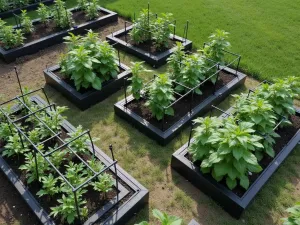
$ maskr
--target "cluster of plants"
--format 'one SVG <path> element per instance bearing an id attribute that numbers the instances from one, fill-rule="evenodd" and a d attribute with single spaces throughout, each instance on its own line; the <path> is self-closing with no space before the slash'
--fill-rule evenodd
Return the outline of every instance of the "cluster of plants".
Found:
<path id="1" fill-rule="evenodd" d="M 217 64 L 216 62 L 223 63 L 224 61 L 224 57 L 220 57 L 221 52 L 227 49 L 230 45 L 226 40 L 227 39 L 226 32 L 217 30 L 214 34 L 210 36 L 210 42 L 205 46 L 211 46 L 209 51 L 207 50 L 201 50 L 196 53 L 190 54 L 185 54 L 183 44 L 178 41 L 175 51 L 168 59 L 168 73 L 158 75 L 149 86 L 145 87 L 142 79 L 141 78 L 141 74 L 147 71 L 142 65 L 142 63 L 135 63 L 132 67 L 132 77 L 131 79 L 132 83 L 127 90 L 131 91 L 134 98 L 139 100 L 143 91 L 147 99 L 146 106 L 151 110 L 152 114 L 157 120 L 161 120 L 166 115 L 174 116 L 174 111 L 172 107 L 167 107 L 175 100 L 174 93 L 175 91 L 179 93 L 186 93 L 193 89 L 194 89 L 194 93 L 201 95 L 201 87 L 197 87 L 200 83 L 210 77 L 211 82 L 216 83 L 217 79 L 217 66 L 212 66 Z M 140 23 L 147 23 L 147 17 L 140 17 Z M 210 56 L 215 62 L 214 64 L 209 60 L 206 59 Z M 142 14 L 145 16 L 149 14 L 145 9 Z M 220 61 L 215 61 L 216 60 L 222 60 Z"/>
<path id="2" fill-rule="evenodd" d="M 245 189 L 248 189 L 250 184 L 248 175 L 252 173 L 259 173 L 262 169 L 259 163 L 265 156 L 274 157 L 275 155 L 273 148 L 275 141 L 279 136 L 274 129 L 280 121 L 284 121 L 281 126 L 289 124 L 288 118 L 295 113 L 293 106 L 293 99 L 300 96 L 300 79 L 295 77 L 291 77 L 284 80 L 279 80 L 273 84 L 266 83 L 258 87 L 249 97 L 246 95 L 236 96 L 236 103 L 234 113 L 227 118 L 221 119 L 214 117 L 199 118 L 195 121 L 199 126 L 194 129 L 194 141 L 190 146 L 188 150 L 192 157 L 193 161 L 200 163 L 200 168 L 203 173 L 210 173 L 215 180 L 220 181 L 224 179 L 229 189 L 235 188 L 238 184 Z M 273 90 L 280 90 L 278 92 Z"/>
<path id="3" fill-rule="evenodd" d="M 173 23 L 173 15 L 170 13 L 163 13 L 157 17 L 151 12 L 147 9 L 143 9 L 140 13 L 138 17 L 134 22 L 133 28 L 129 34 L 134 42 L 138 44 L 143 43 L 148 41 L 152 41 L 156 49 L 168 48 L 168 43 L 172 29 L 175 25 Z"/>
<path id="4" fill-rule="evenodd" d="M 161 225 L 181 225 L 182 223 L 182 219 L 175 216 L 169 215 L 168 214 L 157 209 L 153 209 L 152 212 L 153 216 L 159 221 Z M 144 221 L 138 224 L 134 224 L 137 225 L 151 225 L 148 222 Z"/>
<path id="5" fill-rule="evenodd" d="M 72 34 L 65 38 L 68 50 L 66 54 L 63 54 L 60 60 L 61 71 L 64 76 L 74 81 L 74 85 L 78 91 L 82 88 L 86 88 L 86 89 L 91 87 L 98 90 L 101 90 L 103 82 L 108 81 L 117 77 L 119 70 L 116 53 L 113 47 L 109 45 L 107 41 L 101 41 L 97 34 L 90 30 L 87 35 L 83 37 Z"/>
<path id="6" fill-rule="evenodd" d="M 21 155 L 25 158 L 24 164 L 20 165 L 19 169 L 26 172 L 26 179 L 27 185 L 37 182 L 41 183 L 42 188 L 35 194 L 41 198 L 57 198 L 57 206 L 51 208 L 51 215 L 71 224 L 75 222 L 77 215 L 75 200 L 71 187 L 58 175 L 53 167 L 35 150 L 31 144 L 24 136 L 20 136 L 14 126 L 7 123 L 3 114 L 0 114 L 0 136 L 5 144 L 2 156 L 18 160 Z M 92 171 L 85 166 L 82 162 L 78 163 L 73 160 L 75 156 L 67 147 L 53 153 L 47 157 L 60 171 L 64 171 L 64 175 L 69 182 L 75 187 L 81 184 L 94 175 Z M 25 120 L 18 122 L 18 126 L 37 147 L 37 149 L 43 153 L 47 153 L 52 151 L 60 145 L 58 140 L 51 144 L 47 142 L 40 144 L 43 141 L 54 135 L 37 119 L 33 115 Z M 95 191 L 102 193 L 102 197 L 106 198 L 108 192 L 112 190 L 115 183 L 113 176 L 105 172 L 77 191 L 77 200 L 81 217 L 87 217 L 88 213 L 87 202 L 84 195 L 90 186 Z M 91 154 L 87 146 L 89 139 L 86 134 L 69 145 L 75 153 L 86 159 L 90 167 L 96 172 L 102 171 L 105 167 L 96 157 Z M 64 107 L 57 107 L 48 112 L 42 111 L 35 114 L 55 132 L 60 132 L 62 124 L 65 118 L 62 114 L 68 108 Z M 80 125 L 75 131 L 67 134 L 66 143 L 82 133 L 82 128 Z M 40 109 L 37 105 L 30 102 L 29 98 L 25 97 L 24 99 L 30 109 L 35 110 Z M 27 114 L 27 110 L 23 107 L 20 114 L 13 114 L 9 116 L 14 119 Z"/>
<path id="7" fill-rule="evenodd" d="M 100 0 L 77 0 L 79 8 L 81 8 L 86 14 L 90 20 L 94 19 L 98 17 L 99 17 L 100 8 L 99 1 Z"/>
<path id="8" fill-rule="evenodd" d="M 12 9 L 21 7 L 26 6 L 31 3 L 35 1 L 32 0 L 0 0 L 0 12 L 2 12 Z"/>
<path id="9" fill-rule="evenodd" d="M 286 210 L 289 214 L 287 218 L 283 218 L 282 221 L 283 221 L 283 225 L 296 225 L 300 224 L 300 202 L 299 202 L 295 204 L 296 205 Z"/>
<path id="10" fill-rule="evenodd" d="M 13 26 L 7 25 L 6 26 L 6 22 L 0 19 L 0 46 L 1 46 L 5 49 L 9 49 L 17 47 L 23 45 L 25 39 L 23 31 L 20 29 L 14 29 Z"/>

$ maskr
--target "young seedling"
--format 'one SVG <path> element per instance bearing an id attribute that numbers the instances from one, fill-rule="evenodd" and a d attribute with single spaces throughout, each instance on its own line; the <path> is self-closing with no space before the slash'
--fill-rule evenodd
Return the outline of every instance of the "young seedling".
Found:
<path id="1" fill-rule="evenodd" d="M 45 195 L 50 197 L 55 195 L 56 194 L 60 192 L 60 189 L 58 185 L 59 178 L 55 178 L 52 173 L 46 176 L 42 177 L 41 180 L 43 186 L 42 189 L 36 194 L 40 197 L 45 196 Z"/>
<path id="2" fill-rule="evenodd" d="M 105 173 L 101 175 L 100 175 L 98 179 L 98 181 L 93 182 L 92 185 L 94 189 L 95 190 L 103 193 L 104 195 L 102 196 L 106 198 L 108 192 L 111 191 L 114 184 L 114 180 L 112 176 L 109 174 Z"/>
<path id="3" fill-rule="evenodd" d="M 158 209 L 154 209 L 152 212 L 153 216 L 158 219 L 161 225 L 181 225 L 183 220 L 175 216 L 168 215 L 167 213 L 159 211 Z M 144 221 L 138 224 L 134 224 L 137 225 L 151 225 L 148 222 Z"/>

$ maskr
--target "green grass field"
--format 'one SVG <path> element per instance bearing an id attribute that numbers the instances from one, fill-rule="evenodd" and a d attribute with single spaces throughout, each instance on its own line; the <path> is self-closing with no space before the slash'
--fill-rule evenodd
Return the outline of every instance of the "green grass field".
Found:
<path id="1" fill-rule="evenodd" d="M 171 12 L 177 20 L 178 28 L 178 34 L 182 34 L 184 24 L 188 19 L 190 23 L 189 37 L 194 43 L 194 47 L 200 48 L 207 39 L 208 35 L 217 28 L 230 32 L 230 41 L 232 44 L 232 51 L 242 55 L 241 65 L 243 70 L 249 72 L 257 78 L 271 80 L 278 77 L 283 77 L 293 75 L 298 77 L 300 66 L 299 62 L 300 58 L 299 52 L 300 46 L 299 38 L 300 36 L 300 21 L 299 17 L 300 5 L 300 0 L 251 0 L 253 1 L 242 0 L 151 0 L 149 5 L 154 13 Z M 138 13 L 140 9 L 147 7 L 148 0 L 101 0 L 100 3 L 103 7 L 116 11 L 123 16 L 132 17 L 134 12 Z M 67 0 L 68 7 L 74 6 L 77 0 Z"/>

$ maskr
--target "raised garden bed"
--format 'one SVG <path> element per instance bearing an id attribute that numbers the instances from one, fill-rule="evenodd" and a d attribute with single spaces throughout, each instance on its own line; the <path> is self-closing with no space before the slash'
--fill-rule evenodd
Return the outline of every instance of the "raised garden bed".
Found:
<path id="1" fill-rule="evenodd" d="M 237 187 L 231 191 L 223 183 L 219 183 L 209 174 L 203 174 L 200 170 L 199 163 L 190 161 L 190 156 L 187 150 L 189 145 L 189 142 L 184 145 L 173 154 L 171 164 L 172 168 L 198 188 L 213 199 L 225 210 L 231 215 L 236 218 L 240 218 L 244 210 L 248 207 L 251 202 L 268 181 L 271 177 L 300 141 L 300 112 L 298 108 L 295 116 L 291 116 L 290 120 L 292 121 L 292 127 L 279 128 L 277 133 L 282 137 L 276 140 L 274 147 L 276 154 L 274 158 L 266 157 L 259 163 L 263 169 L 263 171 L 257 174 L 253 174 L 250 178 L 250 188 L 246 191 L 240 187 Z M 192 138 L 190 143 L 194 142 Z M 222 117 L 224 117 L 223 113 Z"/>
<path id="2" fill-rule="evenodd" d="M 54 0 L 42 0 L 40 1 L 32 1 L 32 3 L 28 5 L 18 8 L 10 9 L 6 11 L 0 12 L 0 18 L 3 19 L 10 17 L 11 17 L 15 14 L 20 14 L 21 12 L 21 10 L 25 10 L 29 11 L 37 9 L 40 3 L 47 5 L 53 4 Z"/>
<path id="3" fill-rule="evenodd" d="M 174 34 L 170 35 L 169 48 L 166 48 L 161 51 L 156 51 L 152 46 L 152 42 L 142 43 L 144 44 L 135 45 L 130 38 L 129 33 L 132 29 L 134 25 L 128 26 L 127 28 L 125 24 L 125 28 L 119 31 L 113 33 L 105 38 L 112 44 L 115 44 L 116 47 L 121 49 L 126 52 L 130 53 L 156 68 L 165 64 L 168 57 L 173 53 L 176 48 L 176 42 L 181 42 L 183 45 L 186 51 L 192 49 L 192 41 L 185 38 L 180 37 Z"/>
<path id="4" fill-rule="evenodd" d="M 95 104 L 105 99 L 109 96 L 117 91 L 123 86 L 126 79 L 131 77 L 131 73 L 130 68 L 125 65 L 121 63 L 117 63 L 119 64 L 120 73 L 117 78 L 110 81 L 104 83 L 101 90 L 90 89 L 86 89 L 82 91 L 77 91 L 72 81 L 63 78 L 60 72 L 60 66 L 58 65 L 53 66 L 44 70 L 44 74 L 47 84 L 54 88 L 64 95 L 67 99 L 78 107 L 82 110 L 85 110 Z"/>
<path id="5" fill-rule="evenodd" d="M 82 224 L 86 225 L 91 224 L 112 224 L 123 225 L 138 211 L 148 202 L 148 190 L 146 189 L 116 164 L 117 162 L 111 159 L 103 152 L 98 148 L 92 144 L 88 144 L 89 154 L 95 154 L 96 159 L 102 162 L 107 167 L 107 173 L 111 174 L 116 180 L 116 182 L 112 190 L 107 193 L 107 199 L 104 201 L 102 197 L 89 189 L 87 193 L 84 195 L 87 200 L 87 205 L 89 209 L 91 209 L 87 219 L 75 222 L 75 224 Z M 54 225 L 62 225 L 67 223 L 60 222 L 60 220 L 49 216 L 49 208 L 53 202 L 50 198 L 37 198 L 36 194 L 36 190 L 40 188 L 39 182 L 34 182 L 28 185 L 23 171 L 18 169 L 24 158 L 23 156 L 12 158 L 8 158 L 0 156 L 0 168 L 15 187 L 22 197 L 33 211 L 41 222 L 41 224 Z M 75 131 L 75 129 L 68 121 L 64 120 L 61 126 L 61 135 L 65 137 L 67 133 Z M 51 107 L 38 96 L 34 96 L 29 99 L 34 103 L 42 107 Z M 15 107 L 12 109 L 15 116 L 21 113 L 21 108 Z M 0 153 L 5 149 L 2 142 L 2 148 L 0 145 Z M 54 197 L 56 203 L 57 196 Z"/>
<path id="6" fill-rule="evenodd" d="M 1 47 L 0 48 L 0 57 L 7 63 L 15 61 L 19 57 L 35 53 L 43 49 L 56 44 L 63 42 L 63 38 L 69 34 L 69 32 L 76 34 L 81 34 L 85 33 L 90 29 L 95 29 L 108 24 L 118 21 L 118 14 L 104 8 L 100 8 L 100 17 L 94 20 L 88 21 L 85 17 L 83 11 L 80 11 L 79 8 L 73 8 L 69 10 L 73 13 L 73 18 L 76 23 L 72 28 L 65 30 L 60 30 L 56 28 L 54 24 L 50 24 L 46 27 L 41 23 L 40 19 L 33 20 L 33 24 L 35 28 L 34 33 L 26 39 L 24 45 L 19 47 L 7 50 Z"/>
<path id="7" fill-rule="evenodd" d="M 166 145 L 188 125 L 191 120 L 208 112 L 212 104 L 217 104 L 223 100 L 234 90 L 240 86 L 245 82 L 246 75 L 235 70 L 225 67 L 219 73 L 219 79 L 216 85 L 216 89 L 214 91 L 214 84 L 208 82 L 200 88 L 204 91 L 202 95 L 193 95 L 193 99 L 191 94 L 177 102 L 173 107 L 175 111 L 175 116 L 166 116 L 164 120 L 159 122 L 151 116 L 151 112 L 145 108 L 143 99 L 136 101 L 132 95 L 116 103 L 114 109 L 116 114 L 130 123 L 142 132 L 162 145 Z M 193 100 L 191 105 L 191 99 Z"/>

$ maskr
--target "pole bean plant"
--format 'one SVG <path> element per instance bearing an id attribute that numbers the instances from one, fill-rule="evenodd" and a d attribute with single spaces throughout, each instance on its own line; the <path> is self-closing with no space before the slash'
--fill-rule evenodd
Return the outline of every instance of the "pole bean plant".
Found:
<path id="1" fill-rule="evenodd" d="M 29 186 L 42 187 L 35 194 L 44 201 L 51 200 L 51 198 L 57 199 L 57 204 L 50 208 L 50 215 L 58 219 L 63 223 L 73 224 L 78 218 L 75 197 L 71 187 L 67 184 L 57 172 L 45 159 L 39 152 L 45 154 L 51 152 L 62 144 L 62 141 L 56 138 L 46 141 L 49 138 L 53 136 L 53 133 L 48 131 L 43 123 L 36 122 L 37 118 L 32 115 L 27 119 L 21 120 L 16 123 L 24 134 L 20 134 L 14 127 L 14 125 L 8 123 L 4 116 L 8 115 L 12 118 L 21 118 L 30 112 L 23 107 L 16 114 L 10 115 L 10 110 L 5 108 L 5 114 L 0 114 L 0 135 L 1 139 L 4 143 L 4 149 L 0 154 L 6 159 L 10 159 L 19 164 L 19 169 L 26 177 L 25 185 Z M 66 142 L 71 141 L 69 145 L 62 148 L 46 157 L 57 168 L 74 187 L 78 186 L 94 175 L 93 171 L 88 168 L 83 162 L 79 162 L 75 159 L 75 155 L 68 147 L 72 148 L 95 172 L 100 172 L 105 168 L 104 164 L 90 152 L 88 148 L 89 144 L 85 135 L 73 142 L 71 140 L 82 134 L 82 128 L 80 125 L 74 132 L 66 133 L 62 127 L 65 118 L 63 115 L 67 107 L 57 107 L 46 111 L 39 111 L 35 115 L 55 132 L 64 134 L 59 136 Z M 89 191 L 97 192 L 105 199 L 108 193 L 115 190 L 115 177 L 107 172 L 103 172 L 81 188 L 76 193 L 77 201 L 81 218 L 85 218 L 89 215 L 88 202 L 85 195 Z M 24 102 L 28 107 L 34 111 L 42 108 L 31 102 L 29 97 L 24 97 Z M 38 148 L 33 149 L 33 144 Z M 26 134 L 27 139 L 23 135 Z"/>
<path id="2" fill-rule="evenodd" d="M 119 70 L 116 53 L 114 49 L 105 41 L 101 41 L 97 34 L 90 30 L 85 37 L 76 36 L 72 34 L 69 37 L 65 38 L 68 48 L 68 52 L 62 56 L 60 61 L 61 71 L 64 76 L 74 81 L 74 84 L 77 90 L 79 90 L 83 88 L 87 89 L 92 87 L 97 90 L 102 90 L 102 84 L 104 81 L 108 81 L 117 77 Z"/>
<path id="3" fill-rule="evenodd" d="M 181 225 L 182 223 L 182 219 L 178 218 L 179 217 L 168 215 L 168 214 L 157 209 L 154 209 L 152 212 L 153 216 L 159 221 L 161 225 Z M 138 224 L 134 224 L 137 225 L 151 225 L 148 222 L 144 221 Z"/>
<path id="4" fill-rule="evenodd" d="M 129 33 L 133 41 L 138 44 L 149 41 L 153 41 L 154 46 L 158 49 L 167 48 L 169 44 L 169 40 L 172 29 L 175 25 L 173 23 L 173 15 L 170 13 L 163 13 L 157 17 L 151 12 L 147 9 L 143 9 L 140 13 L 138 17 L 134 22 L 133 29 Z"/>
<path id="5" fill-rule="evenodd" d="M 274 157 L 275 153 L 273 149 L 273 146 L 279 136 L 274 129 L 281 120 L 287 121 L 291 115 L 295 114 L 293 103 L 294 98 L 299 96 L 300 92 L 299 86 L 300 78 L 291 77 L 283 80 L 278 80 L 273 84 L 266 83 L 260 86 L 252 93 L 248 97 L 247 95 L 235 96 L 236 100 L 236 106 L 233 115 L 225 119 L 213 118 L 200 118 L 194 121 L 199 125 L 194 130 L 194 142 L 189 146 L 188 150 L 191 155 L 194 162 L 200 163 L 200 168 L 203 173 L 210 173 L 214 179 L 218 181 L 225 180 L 229 189 L 233 189 L 238 185 L 248 190 L 250 184 L 249 180 L 248 173 L 259 173 L 262 169 L 258 162 L 265 157 Z M 286 122 L 284 125 L 291 124 Z"/>

